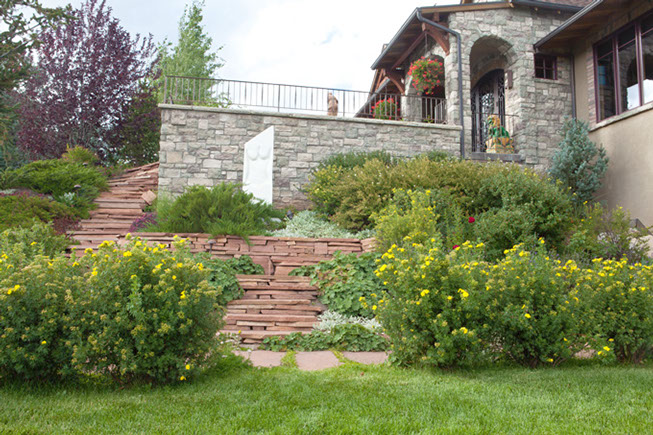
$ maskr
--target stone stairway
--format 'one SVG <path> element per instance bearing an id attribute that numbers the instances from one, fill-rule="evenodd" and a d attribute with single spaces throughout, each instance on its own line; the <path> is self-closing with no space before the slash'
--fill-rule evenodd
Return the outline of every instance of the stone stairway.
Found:
<path id="1" fill-rule="evenodd" d="M 245 344 L 254 343 L 259 343 L 265 338 L 270 336 L 285 335 L 295 332 L 310 332 L 317 321 L 317 316 L 324 311 L 325 307 L 317 300 L 318 289 L 310 284 L 310 279 L 306 277 L 300 277 L 277 275 L 237 275 L 238 281 L 245 292 L 242 298 L 228 303 L 227 312 L 225 319 L 226 325 L 221 332 L 228 333 L 238 333 Z"/>

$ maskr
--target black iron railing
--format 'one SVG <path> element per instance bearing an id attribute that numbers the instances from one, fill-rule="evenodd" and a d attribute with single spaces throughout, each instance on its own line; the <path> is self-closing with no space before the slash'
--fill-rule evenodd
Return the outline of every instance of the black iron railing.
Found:
<path id="1" fill-rule="evenodd" d="M 422 122 L 447 123 L 446 99 L 424 96 L 405 96 L 396 94 L 376 93 L 338 89 L 255 82 L 175 76 L 166 76 L 164 86 L 164 102 L 171 104 L 196 105 L 272 111 L 284 113 L 317 114 L 344 117 L 353 117 Z"/>

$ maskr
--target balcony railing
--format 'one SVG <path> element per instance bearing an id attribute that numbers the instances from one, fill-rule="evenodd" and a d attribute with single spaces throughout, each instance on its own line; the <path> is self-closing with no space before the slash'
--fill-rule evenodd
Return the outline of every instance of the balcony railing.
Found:
<path id="1" fill-rule="evenodd" d="M 343 117 L 376 118 L 380 119 L 438 123 L 446 123 L 446 100 L 442 98 L 400 95 L 384 93 L 375 93 L 338 89 L 243 81 L 174 76 L 166 76 L 164 86 L 164 102 L 171 104 L 196 105 L 245 109 L 252 109 L 285 113 L 329 115 Z"/>

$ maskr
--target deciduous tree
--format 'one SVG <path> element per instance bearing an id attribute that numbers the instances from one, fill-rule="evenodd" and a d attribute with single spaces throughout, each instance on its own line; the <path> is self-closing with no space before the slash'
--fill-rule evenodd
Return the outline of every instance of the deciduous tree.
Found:
<path id="1" fill-rule="evenodd" d="M 38 157 L 59 157 L 66 149 L 67 145 L 80 145 L 94 150 L 105 160 L 111 159 L 120 149 L 118 126 L 125 117 L 134 98 L 139 93 L 143 81 L 152 76 L 154 69 L 154 60 L 155 47 L 150 36 L 142 38 L 138 35 L 132 37 L 111 14 L 111 8 L 106 7 L 104 0 L 88 0 L 71 13 L 74 19 L 62 26 L 45 30 L 40 36 L 42 42 L 38 50 L 35 66 L 37 72 L 26 82 L 20 114 L 19 146 Z"/>

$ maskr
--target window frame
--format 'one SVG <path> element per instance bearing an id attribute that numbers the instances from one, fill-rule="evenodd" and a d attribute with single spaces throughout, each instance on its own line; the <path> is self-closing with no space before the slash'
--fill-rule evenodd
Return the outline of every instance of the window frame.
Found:
<path id="1" fill-rule="evenodd" d="M 635 19 L 630 21 L 605 37 L 593 44 L 594 91 L 595 93 L 595 113 L 596 122 L 600 122 L 630 111 L 635 110 L 640 107 L 651 102 L 645 102 L 644 87 L 644 83 L 645 73 L 644 68 L 643 37 L 651 34 L 652 30 L 650 29 L 643 35 L 641 25 L 643 21 L 652 17 L 653 12 L 648 12 Z M 634 27 L 635 35 L 634 39 L 636 53 L 635 57 L 639 95 L 639 105 L 629 109 L 623 107 L 623 96 L 621 90 L 621 77 L 619 65 L 619 34 L 630 27 Z M 615 97 L 614 115 L 601 118 L 599 94 L 599 90 L 598 47 L 609 41 L 611 46 L 612 66 L 613 90 Z"/>
<path id="2" fill-rule="evenodd" d="M 558 80 L 557 56 L 547 55 L 539 53 L 534 53 L 534 77 L 539 79 L 548 80 Z M 538 69 L 543 70 L 545 77 L 539 77 L 538 75 Z M 552 78 L 546 77 L 546 72 L 551 70 L 552 74 Z M 538 60 L 542 60 L 543 64 L 542 67 L 538 67 Z M 551 62 L 551 68 L 547 68 L 547 62 Z"/>

